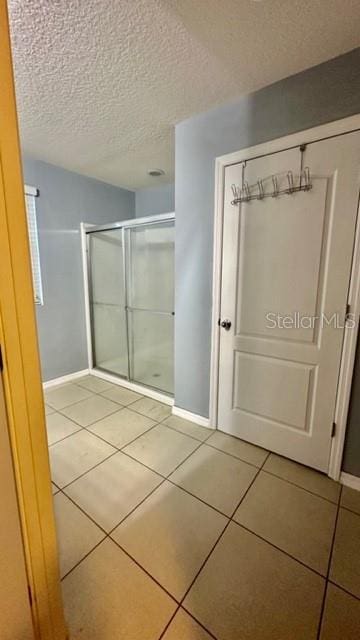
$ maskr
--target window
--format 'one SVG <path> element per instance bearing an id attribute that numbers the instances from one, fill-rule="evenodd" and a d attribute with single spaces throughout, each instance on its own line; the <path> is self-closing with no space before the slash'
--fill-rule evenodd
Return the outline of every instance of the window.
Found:
<path id="1" fill-rule="evenodd" d="M 27 220 L 29 238 L 31 261 L 33 284 L 35 300 L 36 305 L 37 304 L 43 305 L 43 297 L 40 262 L 36 213 L 36 198 L 38 195 L 38 190 L 32 187 L 25 185 L 25 197 Z"/>

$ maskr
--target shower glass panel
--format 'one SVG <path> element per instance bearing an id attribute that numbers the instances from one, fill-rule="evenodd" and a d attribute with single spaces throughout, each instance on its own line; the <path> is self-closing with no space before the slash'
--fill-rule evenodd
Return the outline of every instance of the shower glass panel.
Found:
<path id="1" fill-rule="evenodd" d="M 94 366 L 104 369 L 122 376 L 128 376 L 128 358 L 125 301 L 125 293 L 123 232 L 121 228 L 116 230 L 94 232 L 89 234 L 89 245 L 90 307 L 92 324 L 93 354 Z"/>
<path id="2" fill-rule="evenodd" d="M 87 232 L 88 242 L 88 253 L 89 297 L 91 317 L 93 363 L 95 367 L 169 394 L 173 394 L 174 296 L 174 217 L 169 215 L 148 221 L 119 223 L 115 228 L 95 228 Z"/>
<path id="3" fill-rule="evenodd" d="M 126 229 L 128 253 L 127 260 L 127 303 L 129 338 L 129 356 L 130 376 L 132 380 L 173 394 L 174 295 L 174 221 L 160 223 L 144 224 Z"/>

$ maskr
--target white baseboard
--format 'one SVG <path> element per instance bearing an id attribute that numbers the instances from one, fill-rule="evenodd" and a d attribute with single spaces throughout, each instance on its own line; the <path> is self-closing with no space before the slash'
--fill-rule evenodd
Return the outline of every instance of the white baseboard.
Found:
<path id="1" fill-rule="evenodd" d="M 43 389 L 47 389 L 58 385 L 67 383 L 84 376 L 89 374 L 89 369 L 86 369 L 79 371 L 54 379 L 47 381 L 43 383 Z"/>
<path id="2" fill-rule="evenodd" d="M 111 374 L 94 369 L 89 370 L 90 374 L 112 383 L 123 387 L 140 394 L 149 397 L 162 403 L 171 406 L 173 405 L 174 401 L 172 397 L 152 389 L 129 381 Z"/>
<path id="3" fill-rule="evenodd" d="M 355 476 L 347 473 L 345 472 L 341 472 L 340 477 L 340 482 L 344 485 L 350 488 L 360 491 L 360 477 Z"/>
<path id="4" fill-rule="evenodd" d="M 172 415 L 180 417 L 196 424 L 200 426 L 212 429 L 214 428 L 210 426 L 210 421 L 209 419 L 181 408 L 174 405 L 172 409 Z"/>

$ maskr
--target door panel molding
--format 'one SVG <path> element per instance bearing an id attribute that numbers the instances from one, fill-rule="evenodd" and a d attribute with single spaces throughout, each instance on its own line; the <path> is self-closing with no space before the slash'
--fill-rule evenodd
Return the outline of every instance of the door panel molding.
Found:
<path id="1" fill-rule="evenodd" d="M 221 301 L 222 260 L 225 175 L 226 168 L 234 164 L 295 148 L 301 144 L 325 140 L 360 130 L 360 114 L 303 131 L 217 158 L 215 170 L 215 194 L 213 268 L 213 300 L 210 387 L 210 405 L 209 409 L 210 425 L 214 428 L 218 428 L 218 399 L 219 377 L 220 333 L 218 322 L 220 317 Z M 341 362 L 340 375 L 335 414 L 337 423 L 337 429 L 336 434 L 332 441 L 329 470 L 329 475 L 335 479 L 339 479 L 345 432 L 357 336 L 357 329 L 351 330 L 346 328 Z M 360 309 L 360 243 L 359 220 L 358 216 L 357 231 L 350 289 L 351 312 L 359 315 Z M 250 335 L 241 335 L 244 345 L 253 339 Z M 271 343 L 271 337 L 265 338 L 264 342 Z M 316 343 L 321 338 L 317 334 Z M 296 352 L 296 343 L 294 347 Z"/>
<path id="2" fill-rule="evenodd" d="M 299 405 L 294 415 L 290 415 L 292 408 L 287 401 L 280 407 L 277 402 L 275 407 L 272 398 L 281 394 L 283 398 L 288 398 L 293 390 L 297 390 L 300 399 L 309 399 L 310 406 L 314 382 L 314 366 L 286 359 L 274 358 L 260 354 L 250 354 L 236 350 L 234 354 L 234 378 L 237 370 L 242 389 L 237 392 L 233 388 L 233 409 L 256 415 L 274 422 L 299 430 L 306 431 L 306 418 L 308 411 L 308 407 Z M 259 386 L 255 390 L 246 384 L 251 379 L 256 376 L 260 381 Z M 271 384 L 268 393 L 264 393 L 266 381 L 270 376 Z"/>

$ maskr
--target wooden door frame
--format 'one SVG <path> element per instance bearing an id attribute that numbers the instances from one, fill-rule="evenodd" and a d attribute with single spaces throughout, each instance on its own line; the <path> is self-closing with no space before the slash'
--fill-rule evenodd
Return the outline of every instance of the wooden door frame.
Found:
<path id="1" fill-rule="evenodd" d="M 27 226 L 24 199 L 24 188 L 21 166 L 6 0 L 0 0 L 0 78 L 2 90 L 0 99 L 0 335 L 4 368 L 3 372 L 4 390 L 17 490 L 35 638 L 43 640 L 64 640 L 67 636 L 63 615 L 55 528 L 43 399 L 38 349 Z"/>
<path id="2" fill-rule="evenodd" d="M 227 166 L 297 147 L 303 143 L 308 143 L 334 137 L 355 131 L 360 130 L 360 114 L 352 116 L 283 137 L 216 158 L 215 169 L 215 195 L 214 218 L 212 311 L 211 363 L 210 374 L 210 401 L 209 405 L 210 427 L 218 428 L 219 357 L 220 353 L 220 328 L 218 323 L 221 310 L 221 284 L 225 172 Z M 339 480 L 341 472 L 341 467 L 344 445 L 357 340 L 358 326 L 358 321 L 355 329 L 345 328 L 339 376 L 339 380 L 334 421 L 336 422 L 336 433 L 332 441 L 328 473 L 331 478 Z M 351 311 L 358 320 L 360 311 L 360 216 L 358 211 L 358 215 L 354 245 L 353 260 L 348 299 Z"/>

